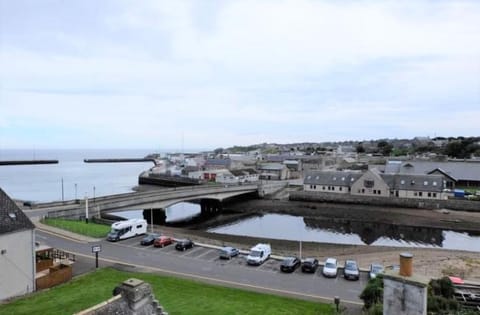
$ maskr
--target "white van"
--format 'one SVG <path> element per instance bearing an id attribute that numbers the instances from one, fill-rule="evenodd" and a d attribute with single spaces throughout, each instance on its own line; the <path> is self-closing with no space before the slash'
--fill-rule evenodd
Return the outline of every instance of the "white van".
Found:
<path id="1" fill-rule="evenodd" d="M 264 262 L 270 257 L 271 253 L 271 248 L 269 244 L 262 244 L 260 243 L 253 247 L 252 247 L 250 252 L 248 256 L 247 257 L 247 264 L 252 265 L 260 265 Z"/>
<path id="2" fill-rule="evenodd" d="M 132 237 L 143 234 L 147 233 L 147 221 L 144 219 L 128 219 L 130 220 L 119 221 L 112 224 L 110 233 L 108 235 L 106 240 L 112 241 L 116 241 Z"/>

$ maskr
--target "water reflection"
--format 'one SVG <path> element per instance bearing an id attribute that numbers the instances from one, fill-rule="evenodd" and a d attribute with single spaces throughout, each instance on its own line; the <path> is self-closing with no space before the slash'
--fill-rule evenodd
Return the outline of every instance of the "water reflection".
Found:
<path id="1" fill-rule="evenodd" d="M 275 214 L 268 214 L 263 216 L 250 218 L 231 224 L 208 229 L 209 232 L 235 235 L 240 235 L 278 239 L 309 241 L 342 244 L 360 245 L 414 247 L 425 247 L 475 251 L 480 252 L 480 237 L 470 235 L 466 233 L 430 228 L 412 227 L 389 224 L 370 223 L 344 220 L 324 220 Z"/>

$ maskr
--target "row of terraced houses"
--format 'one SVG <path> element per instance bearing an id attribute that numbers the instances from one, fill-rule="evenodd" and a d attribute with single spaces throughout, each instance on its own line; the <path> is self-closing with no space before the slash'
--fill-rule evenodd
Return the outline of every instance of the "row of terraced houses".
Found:
<path id="1" fill-rule="evenodd" d="M 426 199 L 446 199 L 452 195 L 452 191 L 457 185 L 475 187 L 480 187 L 480 163 L 448 162 L 444 163 L 424 162 L 406 162 L 390 161 L 383 167 L 372 167 L 367 172 L 351 171 L 310 171 L 306 173 L 304 180 L 304 191 L 358 195 L 382 197 L 392 197 Z"/>

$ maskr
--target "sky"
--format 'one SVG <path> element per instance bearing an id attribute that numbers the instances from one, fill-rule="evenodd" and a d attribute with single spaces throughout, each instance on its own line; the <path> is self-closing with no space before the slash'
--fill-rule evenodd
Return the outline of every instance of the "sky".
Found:
<path id="1" fill-rule="evenodd" d="M 205 149 L 262 143 L 314 142 L 392 138 L 412 138 L 416 136 L 480 136 L 480 1 L 421 1 L 331 1 L 287 0 L 190 1 L 56 0 L 0 0 L 0 149 L 19 148 L 31 149 L 88 148 L 166 148 Z"/>

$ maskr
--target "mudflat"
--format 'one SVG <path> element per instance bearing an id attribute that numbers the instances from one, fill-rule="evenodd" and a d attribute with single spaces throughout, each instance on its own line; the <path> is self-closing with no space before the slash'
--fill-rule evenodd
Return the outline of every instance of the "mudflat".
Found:
<path id="1" fill-rule="evenodd" d="M 444 209 L 433 210 L 377 207 L 337 204 L 298 202 L 279 200 L 250 200 L 227 205 L 224 212 L 206 221 L 177 227 L 162 227 L 163 232 L 178 237 L 190 237 L 195 241 L 218 245 L 229 245 L 244 249 L 248 249 L 258 242 L 270 242 L 274 254 L 285 255 L 299 254 L 299 243 L 295 241 L 282 240 L 220 234 L 206 232 L 207 228 L 234 221 L 247 215 L 274 213 L 299 215 L 316 220 L 321 219 L 347 219 L 351 221 L 371 222 L 409 226 L 465 231 L 480 234 L 480 212 L 467 212 Z M 480 282 L 480 252 L 441 249 L 358 245 L 348 245 L 312 242 L 302 242 L 302 257 L 315 257 L 323 261 L 328 257 L 336 257 L 340 262 L 350 258 L 356 259 L 361 267 L 366 269 L 372 262 L 381 263 L 386 266 L 399 264 L 399 253 L 407 251 L 414 254 L 414 272 L 430 277 L 435 278 L 447 275 L 458 276 L 468 280 Z"/>

